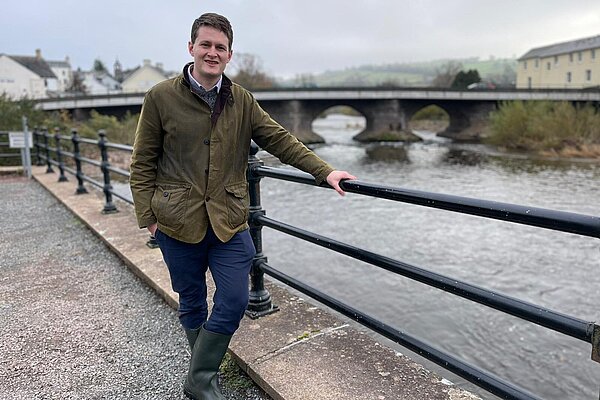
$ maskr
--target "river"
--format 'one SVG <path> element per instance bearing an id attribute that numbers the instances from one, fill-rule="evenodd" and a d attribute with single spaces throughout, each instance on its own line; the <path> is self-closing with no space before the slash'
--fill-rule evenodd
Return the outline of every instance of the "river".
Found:
<path id="1" fill-rule="evenodd" d="M 600 279 L 600 241 L 596 239 L 351 194 L 341 197 L 329 190 L 264 178 L 261 183 L 262 204 L 269 217 L 415 265 L 589 321 L 599 321 Z M 545 399 L 598 399 L 600 364 L 590 361 L 591 345 L 456 297 L 266 228 L 263 232 L 265 253 L 270 265 L 352 305 L 403 331 L 527 389 Z M 314 146 L 315 152 L 337 168 L 349 171 L 364 181 L 415 189 L 600 216 L 600 164 L 533 160 L 526 157 L 499 155 L 482 145 L 455 144 L 430 132 L 416 132 L 426 140 L 408 146 L 360 144 L 351 140 L 364 124 L 364 118 L 332 115 L 315 121 L 313 129 L 326 139 L 326 144 Z M 265 157 L 266 165 L 280 165 L 275 158 Z M 450 375 L 434 365 L 426 365 L 446 376 Z M 476 390 L 484 398 L 495 398 L 485 392 Z M 463 385 L 462 379 L 451 377 L 453 382 Z M 413 355 L 397 346 L 397 351 Z"/>

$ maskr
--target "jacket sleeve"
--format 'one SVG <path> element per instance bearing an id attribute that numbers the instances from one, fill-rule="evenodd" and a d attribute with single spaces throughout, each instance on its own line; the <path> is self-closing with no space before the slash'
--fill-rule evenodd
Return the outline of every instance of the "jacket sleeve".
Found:
<path id="1" fill-rule="evenodd" d="M 256 100 L 252 97 L 251 121 L 253 132 L 252 138 L 260 147 L 277 157 L 284 163 L 291 165 L 314 176 L 317 184 L 321 184 L 334 169 L 333 167 L 320 158 L 303 144 L 294 136 L 268 115 L 260 106 Z"/>
<path id="2" fill-rule="evenodd" d="M 162 126 L 159 111 L 152 97 L 152 92 L 149 92 L 145 97 L 136 131 L 131 164 L 130 169 L 130 184 L 137 221 L 140 228 L 144 228 L 158 221 L 151 209 L 151 203 L 156 184 L 157 168 L 157 164 L 159 156 L 162 150 L 163 138 Z"/>

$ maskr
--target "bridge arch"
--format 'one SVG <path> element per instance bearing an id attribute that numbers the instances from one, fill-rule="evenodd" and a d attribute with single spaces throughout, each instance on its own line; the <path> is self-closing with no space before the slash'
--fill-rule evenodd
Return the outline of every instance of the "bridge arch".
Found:
<path id="1" fill-rule="evenodd" d="M 436 133 L 445 131 L 448 127 L 450 122 L 450 116 L 446 110 L 434 103 L 425 106 L 415 112 L 411 115 L 407 115 L 408 123 L 408 129 L 413 132 L 419 130 L 430 131 Z"/>
<path id="2" fill-rule="evenodd" d="M 342 105 L 338 105 L 327 108 L 320 112 L 312 122 L 312 131 L 325 138 L 326 143 L 332 140 L 346 142 L 352 139 L 353 136 L 365 130 L 366 126 L 366 117 L 358 110 L 352 106 Z"/>

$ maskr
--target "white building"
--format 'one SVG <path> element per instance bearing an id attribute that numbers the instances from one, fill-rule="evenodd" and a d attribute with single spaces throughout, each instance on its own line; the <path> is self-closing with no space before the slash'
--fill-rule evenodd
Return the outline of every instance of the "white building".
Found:
<path id="1" fill-rule="evenodd" d="M 121 93 L 121 85 L 115 78 L 105 71 L 87 71 L 83 72 L 78 72 L 85 89 L 85 94 L 92 95 L 112 94 Z"/>
<path id="2" fill-rule="evenodd" d="M 19 99 L 23 98 L 38 99 L 48 97 L 48 92 L 54 92 L 58 91 L 59 85 L 58 79 L 46 61 L 42 57 L 39 48 L 34 57 L 28 56 L 19 56 L 0 54 L 0 93 L 4 93 L 12 99 Z"/>
<path id="3" fill-rule="evenodd" d="M 58 82 L 58 86 L 57 90 L 59 93 L 63 93 L 67 91 L 70 87 L 72 83 L 73 77 L 73 72 L 70 63 L 69 57 L 66 57 L 64 61 L 46 61 L 50 68 L 57 78 Z"/>

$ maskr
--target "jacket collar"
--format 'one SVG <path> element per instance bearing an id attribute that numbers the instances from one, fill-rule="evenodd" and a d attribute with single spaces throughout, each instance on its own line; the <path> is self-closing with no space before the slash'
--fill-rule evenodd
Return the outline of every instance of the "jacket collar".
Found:
<path id="1" fill-rule="evenodd" d="M 231 91 L 232 81 L 223 73 L 222 78 L 221 88 L 218 94 L 214 109 L 211 115 L 211 121 L 213 126 L 215 125 L 226 104 L 233 106 L 234 102 L 232 90 Z M 188 88 L 191 92 L 191 87 L 189 73 L 189 66 L 194 63 L 192 62 L 186 64 L 183 68 L 182 75 L 182 84 Z"/>
<path id="2" fill-rule="evenodd" d="M 223 94 L 225 99 L 229 99 L 231 96 L 231 100 L 228 101 L 233 102 L 232 92 L 231 91 L 232 81 L 223 73 L 221 87 L 218 93 L 224 92 Z M 185 64 L 183 68 L 182 74 L 183 78 L 183 84 L 187 87 L 191 89 L 191 86 L 189 74 L 189 69 L 193 62 L 188 62 L 190 63 Z"/>

